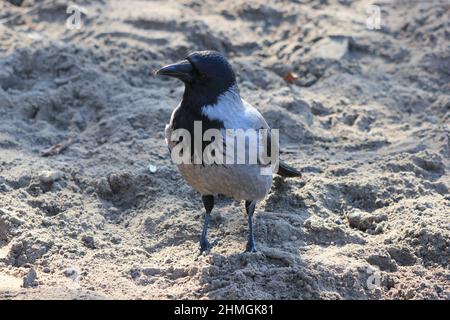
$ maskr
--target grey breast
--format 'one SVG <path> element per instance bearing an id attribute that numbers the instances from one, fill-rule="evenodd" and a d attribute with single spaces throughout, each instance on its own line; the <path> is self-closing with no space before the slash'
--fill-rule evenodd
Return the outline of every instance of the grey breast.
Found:
<path id="1" fill-rule="evenodd" d="M 272 182 L 272 176 L 260 174 L 262 166 L 257 164 L 214 164 L 210 165 L 196 164 L 179 164 L 178 167 L 180 172 L 187 182 L 196 190 L 204 195 L 215 195 L 220 194 L 238 200 L 258 200 L 264 198 L 270 189 Z M 172 114 L 171 119 L 165 130 L 166 140 L 171 150 L 175 144 L 171 138 L 173 130 L 172 123 L 176 108 Z"/>

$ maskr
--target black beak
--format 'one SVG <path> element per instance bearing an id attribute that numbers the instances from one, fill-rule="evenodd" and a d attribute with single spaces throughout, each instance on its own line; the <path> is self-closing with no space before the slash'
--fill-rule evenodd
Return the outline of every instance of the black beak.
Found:
<path id="1" fill-rule="evenodd" d="M 174 77 L 183 81 L 189 82 L 193 80 L 192 73 L 193 69 L 191 63 L 187 60 L 182 60 L 182 61 L 169 65 L 166 66 L 156 71 L 156 75 L 162 75 L 167 76 Z"/>

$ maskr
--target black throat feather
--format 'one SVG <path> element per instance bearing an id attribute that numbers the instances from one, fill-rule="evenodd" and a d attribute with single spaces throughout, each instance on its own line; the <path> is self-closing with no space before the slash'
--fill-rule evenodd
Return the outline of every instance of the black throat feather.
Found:
<path id="1" fill-rule="evenodd" d="M 214 120 L 210 119 L 202 113 L 203 106 L 217 104 L 218 97 L 207 97 L 203 96 L 201 97 L 194 95 L 186 88 L 181 104 L 176 110 L 171 124 L 172 130 L 183 129 L 187 130 L 191 137 L 191 143 L 190 147 L 191 155 L 191 159 L 193 159 L 195 150 L 194 149 L 194 139 L 199 138 L 194 136 L 194 125 L 195 121 L 200 121 L 202 125 L 202 137 L 207 129 L 224 129 L 225 127 L 223 122 L 219 120 Z M 210 142 L 206 141 L 202 141 L 202 154 L 206 147 Z"/>

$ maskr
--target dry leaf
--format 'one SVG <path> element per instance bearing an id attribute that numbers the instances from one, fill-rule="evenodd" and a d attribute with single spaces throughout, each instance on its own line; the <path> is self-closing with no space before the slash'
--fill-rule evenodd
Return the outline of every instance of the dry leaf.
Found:
<path id="1" fill-rule="evenodd" d="M 74 142 L 73 139 L 70 139 L 65 142 L 56 144 L 47 149 L 41 151 L 41 156 L 45 157 L 46 156 L 51 156 L 59 154 L 61 152 L 69 146 Z"/>
<path id="2" fill-rule="evenodd" d="M 298 78 L 299 78 L 297 74 L 293 72 L 288 72 L 283 78 L 286 82 L 291 83 L 295 82 Z"/>

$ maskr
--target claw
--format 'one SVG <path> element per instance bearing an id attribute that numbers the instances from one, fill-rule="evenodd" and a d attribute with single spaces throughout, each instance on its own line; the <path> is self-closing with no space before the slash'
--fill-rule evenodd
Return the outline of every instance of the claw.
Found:
<path id="1" fill-rule="evenodd" d="M 202 239 L 200 242 L 200 248 L 199 246 L 200 254 L 200 255 L 204 253 L 209 253 L 209 252 L 212 248 L 214 246 L 218 243 L 219 239 L 219 238 L 215 237 L 217 238 L 212 239 L 212 241 L 210 242 L 206 239 Z"/>
<path id="2" fill-rule="evenodd" d="M 253 241 L 251 242 L 249 242 L 247 243 L 245 252 L 257 252 L 256 246 L 255 245 Z"/>
<path id="3" fill-rule="evenodd" d="M 204 240 L 206 241 L 201 241 L 200 244 L 199 251 L 200 249 L 200 254 L 203 254 L 203 252 L 209 252 L 212 247 L 212 245 L 208 242 L 210 241 Z"/>

